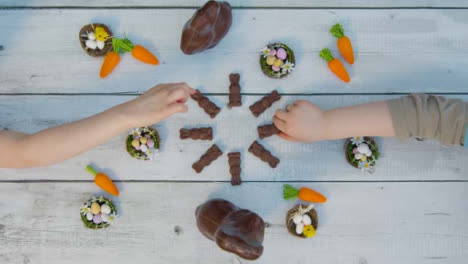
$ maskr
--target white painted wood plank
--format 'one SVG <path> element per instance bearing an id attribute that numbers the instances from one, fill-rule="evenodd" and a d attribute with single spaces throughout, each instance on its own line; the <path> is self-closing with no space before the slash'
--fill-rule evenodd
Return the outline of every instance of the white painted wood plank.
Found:
<path id="1" fill-rule="evenodd" d="M 43 179 L 66 180 L 93 180 L 84 168 L 90 161 L 109 173 L 113 178 L 123 180 L 220 181 L 230 181 L 227 159 L 225 155 L 214 162 L 200 174 L 196 174 L 191 168 L 191 164 L 197 160 L 213 143 L 217 143 L 225 153 L 234 150 L 242 150 L 243 181 L 284 181 L 288 180 L 311 181 L 356 181 L 441 180 L 468 180 L 468 152 L 460 147 L 446 147 L 433 142 L 418 142 L 414 139 L 404 143 L 394 139 L 378 139 L 383 155 L 377 166 L 377 172 L 373 175 L 364 174 L 346 163 L 343 152 L 343 140 L 308 144 L 290 143 L 275 137 L 261 141 L 264 145 L 282 160 L 277 169 L 272 169 L 246 151 L 251 142 L 257 138 L 256 126 L 270 122 L 275 109 L 282 107 L 298 99 L 308 99 L 325 109 L 392 98 L 393 96 L 285 96 L 281 100 L 256 120 L 247 108 L 260 96 L 243 96 L 244 106 L 230 110 L 226 108 L 227 96 L 211 96 L 210 98 L 223 109 L 216 119 L 212 120 L 192 101 L 188 102 L 190 110 L 187 115 L 177 115 L 167 121 L 157 125 L 163 140 L 163 147 L 159 157 L 153 162 L 144 162 L 130 158 L 124 149 L 124 140 L 126 135 L 122 135 L 84 154 L 63 163 L 47 168 L 19 170 L 0 170 L 0 180 L 34 180 Z M 0 96 L 0 126 L 11 130 L 35 132 L 43 129 L 86 117 L 132 98 L 132 96 Z M 214 127 L 215 137 L 213 142 L 184 140 L 179 140 L 179 128 L 210 125 Z M 452 96 L 453 97 L 468 100 L 468 96 Z"/>
<path id="2" fill-rule="evenodd" d="M 263 255 L 256 263 L 310 263 L 310 258 L 319 263 L 400 263 L 404 264 L 441 263 L 463 263 L 468 256 L 468 228 L 465 221 L 468 217 L 467 183 L 339 183 L 295 184 L 313 188 L 328 196 L 328 203 L 317 206 L 319 225 L 316 237 L 306 240 L 296 238 L 288 234 L 284 226 L 285 213 L 294 203 L 282 200 L 282 183 L 250 183 L 234 188 L 226 183 L 127 183 L 123 185 L 121 195 L 117 201 L 121 216 L 114 225 L 104 230 L 88 230 L 83 227 L 79 215 L 79 206 L 98 190 L 92 183 L 1 183 L 0 188 L 0 259 L 2 263 L 47 263 L 51 264 L 78 263 L 117 263 L 247 263 L 218 249 L 215 244 L 202 236 L 196 228 L 194 214 L 195 207 L 211 198 L 224 198 L 240 206 L 257 212 L 271 226 L 266 229 Z M 183 231 L 178 235 L 174 233 L 174 226 L 179 226 Z"/>
<path id="3" fill-rule="evenodd" d="M 186 81 L 196 87 L 203 86 L 208 92 L 226 92 L 228 84 L 227 76 L 232 71 L 242 72 L 243 92 L 265 93 L 274 87 L 290 93 L 377 93 L 400 92 L 466 92 L 465 84 L 468 80 L 468 34 L 464 34 L 468 20 L 465 10 L 256 10 L 235 10 L 233 27 L 225 39 L 213 50 L 193 56 L 184 55 L 179 49 L 180 32 L 183 25 L 194 11 L 185 9 L 65 10 L 0 10 L 0 37 L 0 42 L 0 93 L 105 93 L 141 91 L 158 82 Z M 157 67 L 148 66 L 134 60 L 127 54 L 113 74 L 103 81 L 97 77 L 103 59 L 90 58 L 81 50 L 76 35 L 82 25 L 92 21 L 106 22 L 118 33 L 128 32 L 131 39 L 143 44 L 160 57 L 163 64 Z M 335 41 L 327 29 L 336 22 L 342 22 L 347 33 L 352 38 L 356 53 L 356 64 L 348 67 L 352 80 L 350 84 L 345 84 L 332 75 L 318 54 L 323 47 L 330 47 L 336 55 Z M 265 77 L 261 72 L 257 61 L 259 51 L 268 41 L 281 40 L 289 44 L 297 53 L 297 69 L 287 80 L 275 80 Z"/>
<path id="4" fill-rule="evenodd" d="M 364 8 L 375 7 L 384 8 L 388 7 L 392 8 L 399 7 L 468 7 L 467 2 L 462 0 L 446 0 L 442 1 L 432 0 L 413 0 L 409 1 L 401 0 L 381 0 L 377 1 L 367 0 L 279 0 L 229 0 L 228 2 L 234 7 L 307 7 L 312 8 L 335 7 L 339 8 L 354 7 L 360 7 Z M 192 7 L 197 7 L 204 4 L 207 0 L 173 0 L 169 1 L 159 0 L 100 0 L 96 1 L 78 0 L 0 0 L 0 6 L 15 7 L 123 7 Z"/>

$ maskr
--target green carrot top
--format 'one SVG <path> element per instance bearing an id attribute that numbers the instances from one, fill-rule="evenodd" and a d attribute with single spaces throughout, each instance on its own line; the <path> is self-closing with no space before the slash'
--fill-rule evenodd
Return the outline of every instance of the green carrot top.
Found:
<path id="1" fill-rule="evenodd" d="M 98 173 L 91 165 L 87 165 L 86 168 L 87 171 L 94 176 L 96 176 L 97 172 Z"/>
<path id="2" fill-rule="evenodd" d="M 126 37 L 123 39 L 119 39 L 114 37 L 112 40 L 112 44 L 113 48 L 114 51 L 120 54 L 121 53 L 130 52 L 133 50 L 134 46 L 132 42 Z"/>
<path id="3" fill-rule="evenodd" d="M 335 37 L 340 38 L 344 36 L 344 31 L 341 25 L 338 23 L 339 24 L 335 24 L 330 30 L 330 33 L 335 36 Z"/>
<path id="4" fill-rule="evenodd" d="M 291 186 L 291 185 L 286 184 L 282 186 L 284 187 L 283 191 L 283 196 L 285 200 L 290 200 L 292 199 L 294 201 L 298 195 L 299 194 L 299 190 Z"/>
<path id="5" fill-rule="evenodd" d="M 323 48 L 325 49 L 322 49 L 320 53 L 320 57 L 327 61 L 328 62 L 332 61 L 334 59 L 333 55 L 332 55 L 330 50 L 327 48 Z"/>

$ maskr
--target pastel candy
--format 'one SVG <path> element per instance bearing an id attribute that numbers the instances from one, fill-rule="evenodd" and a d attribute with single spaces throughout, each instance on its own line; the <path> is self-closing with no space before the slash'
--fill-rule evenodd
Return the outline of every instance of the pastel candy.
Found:
<path id="1" fill-rule="evenodd" d="M 278 59 L 285 60 L 287 58 L 287 54 L 285 49 L 281 48 L 280 47 L 277 51 L 276 56 Z"/>

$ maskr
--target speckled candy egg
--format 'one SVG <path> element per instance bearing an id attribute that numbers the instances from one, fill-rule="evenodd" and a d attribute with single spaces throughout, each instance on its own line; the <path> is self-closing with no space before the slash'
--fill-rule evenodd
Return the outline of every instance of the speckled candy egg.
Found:
<path id="1" fill-rule="evenodd" d="M 98 224 L 102 223 L 102 221 L 101 214 L 96 214 L 98 215 L 94 215 L 93 219 L 93 223 Z"/>
<path id="2" fill-rule="evenodd" d="M 86 217 L 86 218 L 88 221 L 92 221 L 93 219 L 93 214 L 91 212 L 87 212 Z"/>
<path id="3" fill-rule="evenodd" d="M 141 144 L 140 149 L 142 152 L 147 152 L 148 150 L 148 149 L 147 145 L 142 145 Z"/>
<path id="4" fill-rule="evenodd" d="M 285 60 L 287 58 L 287 54 L 285 49 L 281 48 L 280 48 L 277 50 L 276 57 L 281 60 Z"/>
<path id="5" fill-rule="evenodd" d="M 363 154 L 368 152 L 369 150 L 370 152 L 370 149 L 368 145 L 364 143 L 363 143 L 361 144 L 357 147 L 357 148 L 359 152 L 359 153 L 363 153 Z"/>
<path id="6" fill-rule="evenodd" d="M 101 209 L 100 205 L 96 202 L 93 202 L 91 205 L 91 213 L 95 215 L 99 214 L 101 210 Z"/>
<path id="7" fill-rule="evenodd" d="M 353 149 L 353 154 L 357 154 L 358 152 L 358 151 L 357 147 Z"/>
<path id="8" fill-rule="evenodd" d="M 273 65 L 276 59 L 276 57 L 274 56 L 268 56 L 266 59 L 266 64 L 271 66 L 272 65 Z"/>
<path id="9" fill-rule="evenodd" d="M 109 215 L 107 214 L 101 214 L 101 218 L 102 222 L 109 222 Z"/>
<path id="10" fill-rule="evenodd" d="M 276 72 L 279 72 L 280 70 L 280 68 L 275 66 L 272 66 L 272 70 Z"/>
<path id="11" fill-rule="evenodd" d="M 146 137 L 141 137 L 140 140 L 141 144 L 146 144 L 148 140 Z"/>
<path id="12" fill-rule="evenodd" d="M 155 146 L 155 142 L 151 139 L 149 141 L 148 139 L 147 145 L 149 148 L 153 148 Z"/>
<path id="13" fill-rule="evenodd" d="M 111 213 L 111 209 L 109 205 L 108 204 L 105 204 L 101 205 L 101 213 L 103 214 L 107 214 L 107 215 Z"/>
<path id="14" fill-rule="evenodd" d="M 282 66 L 284 63 L 282 60 L 278 59 L 276 59 L 273 65 L 276 67 L 278 67 L 278 68 Z"/>
<path id="15" fill-rule="evenodd" d="M 141 145 L 140 144 L 139 140 L 135 139 L 134 138 L 131 143 L 134 148 L 137 148 Z"/>
<path id="16" fill-rule="evenodd" d="M 271 49 L 269 53 L 270 56 L 275 56 L 277 52 L 276 53 L 276 49 Z"/>

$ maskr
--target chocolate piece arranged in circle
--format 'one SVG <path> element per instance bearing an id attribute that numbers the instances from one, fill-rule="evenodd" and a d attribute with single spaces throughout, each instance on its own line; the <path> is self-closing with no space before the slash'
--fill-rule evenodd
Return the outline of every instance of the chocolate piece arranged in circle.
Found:
<path id="1" fill-rule="evenodd" d="M 257 117 L 270 107 L 271 107 L 273 103 L 280 100 L 281 98 L 280 94 L 275 90 L 273 90 L 270 94 L 264 97 L 249 107 L 249 108 L 254 116 Z"/>
<path id="2" fill-rule="evenodd" d="M 218 199 L 212 199 L 197 207 L 195 214 L 198 228 L 203 235 L 208 238 L 215 241 L 218 246 L 222 249 L 235 254 L 245 259 L 252 260 L 258 259 L 263 254 L 263 242 L 265 225 L 263 219 L 255 213 L 245 209 L 241 209 L 226 200 Z"/>
<path id="3" fill-rule="evenodd" d="M 191 95 L 191 98 L 196 101 L 197 101 L 198 105 L 212 118 L 216 117 L 216 115 L 220 112 L 220 108 L 206 97 L 197 89 L 193 95 Z"/>
<path id="4" fill-rule="evenodd" d="M 273 156 L 270 151 L 266 150 L 263 146 L 256 141 L 254 141 L 249 148 L 248 151 L 259 158 L 263 161 L 268 163 L 272 168 L 276 168 L 280 161 L 277 157 Z"/>
<path id="5" fill-rule="evenodd" d="M 204 168 L 205 167 L 211 164 L 211 163 L 222 155 L 222 151 L 220 150 L 216 144 L 213 144 L 200 158 L 197 162 L 193 163 L 192 168 L 198 173 L 200 173 Z"/>
<path id="6" fill-rule="evenodd" d="M 240 185 L 242 182 L 240 175 L 241 175 L 241 163 L 240 156 L 241 156 L 240 152 L 230 152 L 232 153 L 228 153 L 228 160 L 230 168 L 231 178 L 231 185 Z"/>
<path id="7" fill-rule="evenodd" d="M 180 139 L 190 139 L 188 138 L 195 140 L 212 140 L 213 138 L 213 129 L 210 127 L 200 127 L 202 128 L 184 129 L 185 128 L 180 129 Z"/>
<path id="8" fill-rule="evenodd" d="M 269 124 L 269 125 L 258 126 L 257 128 L 258 134 L 260 138 L 261 139 L 272 136 L 273 135 L 277 134 L 281 131 L 273 124 Z"/>
<path id="9" fill-rule="evenodd" d="M 188 55 L 194 54 L 216 46 L 227 33 L 229 31 L 232 21 L 232 17 L 231 6 L 226 2 L 208 1 L 204 6 L 197 10 L 190 20 L 187 21 L 183 28 L 180 47 L 183 52 Z"/>
<path id="10" fill-rule="evenodd" d="M 230 108 L 243 105 L 242 104 L 241 99 L 241 94 L 240 90 L 241 88 L 239 84 L 240 79 L 240 75 L 238 74 L 231 74 L 229 75 L 230 83 L 231 83 L 229 89 L 229 103 L 228 105 Z"/>

